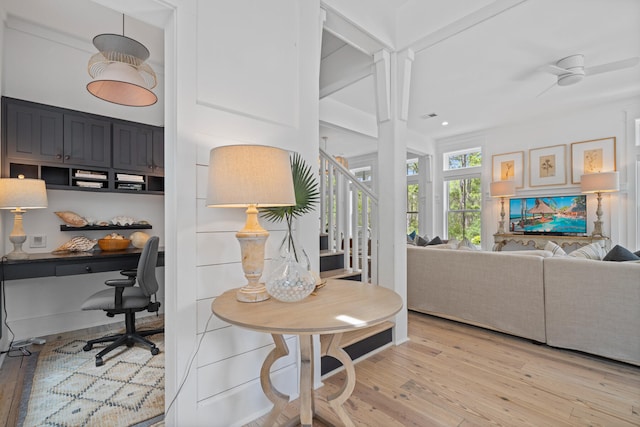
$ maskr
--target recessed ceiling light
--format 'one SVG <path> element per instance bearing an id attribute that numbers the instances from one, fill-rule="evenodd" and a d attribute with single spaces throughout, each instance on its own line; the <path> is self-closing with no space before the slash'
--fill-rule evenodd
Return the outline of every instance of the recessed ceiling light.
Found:
<path id="1" fill-rule="evenodd" d="M 446 126 L 450 123 L 446 122 L 448 121 L 444 121 L 440 124 L 442 124 L 442 126 Z"/>

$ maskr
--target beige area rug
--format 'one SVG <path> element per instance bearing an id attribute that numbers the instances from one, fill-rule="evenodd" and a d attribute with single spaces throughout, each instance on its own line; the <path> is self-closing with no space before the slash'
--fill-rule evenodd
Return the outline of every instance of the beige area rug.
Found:
<path id="1" fill-rule="evenodd" d="M 107 344 L 98 344 L 89 352 L 82 351 L 87 340 L 119 332 L 125 328 L 114 328 L 113 330 L 69 338 L 60 337 L 47 343 L 40 352 L 29 393 L 27 385 L 23 394 L 28 394 L 28 403 L 22 406 L 27 408 L 20 417 L 22 427 L 53 426 L 59 427 L 88 426 L 115 427 L 153 425 L 164 418 L 164 334 L 159 334 L 148 337 L 161 350 L 158 355 L 152 356 L 149 350 L 138 345 L 130 348 L 123 346 L 104 356 L 105 365 L 95 367 L 95 355 Z M 138 320 L 137 330 L 162 328 L 162 318 L 152 317 L 153 321 Z"/>

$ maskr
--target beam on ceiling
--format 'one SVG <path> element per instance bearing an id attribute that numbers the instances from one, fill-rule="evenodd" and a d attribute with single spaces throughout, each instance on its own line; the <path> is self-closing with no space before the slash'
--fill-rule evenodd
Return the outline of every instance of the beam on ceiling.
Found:
<path id="1" fill-rule="evenodd" d="M 398 49 L 398 52 L 408 48 L 413 49 L 415 53 L 425 50 L 447 39 L 465 31 L 475 26 L 515 7 L 527 1 L 528 0 L 496 0 L 496 1 L 471 13 L 444 27 L 437 30 L 418 40 Z"/>

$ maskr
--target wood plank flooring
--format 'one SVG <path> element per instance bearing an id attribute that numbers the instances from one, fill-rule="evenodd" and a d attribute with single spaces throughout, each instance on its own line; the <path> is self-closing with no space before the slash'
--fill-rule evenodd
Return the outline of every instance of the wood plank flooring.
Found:
<path id="1" fill-rule="evenodd" d="M 392 427 L 397 426 L 457 426 L 461 427 L 484 426 L 604 426 L 611 427 L 640 426 L 640 367 L 634 366 L 576 352 L 556 349 L 499 333 L 417 313 L 409 312 L 409 342 L 383 351 L 356 365 L 357 384 L 354 393 L 345 405 L 356 426 Z M 0 425 L 12 426 L 16 424 L 25 364 L 20 358 L 7 358 L 0 370 Z M 342 425 L 322 399 L 342 386 L 345 374 L 339 373 L 324 380 L 325 386 L 318 391 L 317 410 L 329 423 L 314 422 L 314 426 Z M 292 402 L 284 413 L 287 418 L 297 415 L 297 402 Z M 246 426 L 253 427 L 261 426 L 259 419 Z"/>
<path id="2" fill-rule="evenodd" d="M 613 427 L 640 426 L 640 368 L 577 352 L 556 349 L 511 336 L 418 313 L 409 312 L 409 342 L 380 352 L 356 365 L 357 386 L 345 406 L 356 426 L 413 426 L 417 427 L 436 426 L 609 426 Z M 339 373 L 324 381 L 325 386 L 316 393 L 319 412 L 330 423 L 341 425 L 323 400 L 327 395 L 339 389 L 344 380 L 344 373 Z M 285 412 L 286 417 L 294 417 L 298 411 L 294 401 Z M 259 419 L 245 427 L 261 426 Z M 325 427 L 329 424 L 314 421 L 314 426 Z"/>

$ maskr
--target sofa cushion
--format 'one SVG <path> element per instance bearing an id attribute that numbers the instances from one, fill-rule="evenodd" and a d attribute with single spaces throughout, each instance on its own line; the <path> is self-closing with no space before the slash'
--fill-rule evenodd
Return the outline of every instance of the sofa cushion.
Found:
<path id="1" fill-rule="evenodd" d="M 631 261 L 640 260 L 640 256 L 633 253 L 627 249 L 619 245 L 615 245 L 605 256 L 602 261 L 615 261 L 619 262 L 624 261 Z"/>
<path id="2" fill-rule="evenodd" d="M 593 260 L 602 260 L 606 254 L 605 255 L 604 250 L 599 243 L 591 243 L 591 244 L 583 246 L 571 252 L 569 256 L 588 259 Z"/>
<path id="3" fill-rule="evenodd" d="M 558 245 L 552 241 L 548 241 L 545 245 L 544 250 L 552 252 L 553 256 L 565 256 L 567 255 L 565 251 Z"/>

